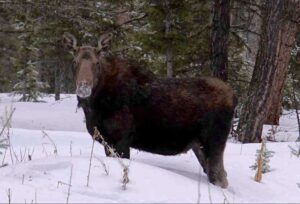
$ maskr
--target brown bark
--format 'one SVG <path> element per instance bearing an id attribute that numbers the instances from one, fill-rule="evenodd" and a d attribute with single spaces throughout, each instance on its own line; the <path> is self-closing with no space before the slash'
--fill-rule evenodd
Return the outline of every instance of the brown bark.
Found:
<path id="1" fill-rule="evenodd" d="M 291 55 L 291 51 L 294 46 L 296 38 L 297 28 L 297 24 L 291 21 L 288 21 L 283 27 L 280 31 L 281 38 L 280 39 L 280 46 L 279 48 L 277 69 L 275 75 L 274 83 L 272 87 L 273 87 L 273 92 L 271 100 L 271 104 L 267 113 L 265 124 L 275 125 L 279 125 L 279 121 L 281 109 L 283 94 L 283 90 L 288 71 L 288 67 Z"/>
<path id="2" fill-rule="evenodd" d="M 116 25 L 121 25 L 126 24 L 126 22 L 130 21 L 130 17 L 128 11 L 128 9 L 124 7 L 120 7 L 117 11 L 118 13 L 116 19 Z"/>
<path id="3" fill-rule="evenodd" d="M 284 81 L 285 74 L 291 54 L 287 48 L 285 48 L 286 43 L 285 39 L 291 35 L 293 35 L 292 30 L 287 28 L 287 24 L 291 19 L 287 18 L 287 14 L 292 14 L 289 12 L 299 12 L 299 2 L 296 3 L 292 0 L 276 0 L 272 1 L 266 0 L 263 5 L 262 18 L 262 33 L 254 69 L 248 92 L 248 98 L 243 107 L 238 127 L 239 135 L 239 140 L 245 143 L 250 142 L 260 142 L 263 126 L 266 120 L 266 116 L 272 105 L 272 102 L 275 94 L 281 96 L 282 96 L 282 88 L 276 85 L 281 78 Z M 281 91 L 279 94 L 278 90 Z"/>
<path id="4" fill-rule="evenodd" d="M 228 49 L 229 43 L 230 21 L 230 0 L 214 0 L 213 7 L 212 31 L 211 35 L 212 39 L 211 62 L 211 70 L 213 71 L 213 75 L 227 82 L 228 76 Z"/>

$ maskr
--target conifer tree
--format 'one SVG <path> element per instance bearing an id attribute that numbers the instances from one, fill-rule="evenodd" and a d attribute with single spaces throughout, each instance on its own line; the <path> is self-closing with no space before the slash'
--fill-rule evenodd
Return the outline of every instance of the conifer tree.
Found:
<path id="1" fill-rule="evenodd" d="M 43 82 L 40 81 L 38 72 L 36 69 L 36 63 L 35 63 L 30 60 L 29 60 L 24 67 L 24 68 L 17 72 L 18 77 L 19 79 L 18 83 L 14 85 L 14 94 L 20 94 L 21 96 L 20 101 L 28 102 L 29 101 L 38 102 L 39 98 L 43 96 L 41 91 L 48 87 L 47 83 Z"/>
<path id="2" fill-rule="evenodd" d="M 256 163 L 249 167 L 253 170 L 257 170 L 259 166 L 260 161 L 261 163 L 261 172 L 263 173 L 267 173 L 271 171 L 269 163 L 270 162 L 270 158 L 273 157 L 273 156 L 275 152 L 273 151 L 271 151 L 266 148 L 266 144 L 264 140 L 261 145 L 262 145 L 261 149 L 257 150 L 256 153 Z"/>

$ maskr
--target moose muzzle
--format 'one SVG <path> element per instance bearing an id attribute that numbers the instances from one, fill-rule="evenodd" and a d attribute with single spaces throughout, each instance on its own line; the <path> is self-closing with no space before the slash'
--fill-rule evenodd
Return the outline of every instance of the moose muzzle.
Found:
<path id="1" fill-rule="evenodd" d="M 83 81 L 82 81 L 77 84 L 76 93 L 78 97 L 83 98 L 89 98 L 87 97 L 91 96 L 92 88 L 88 83 L 89 82 Z"/>

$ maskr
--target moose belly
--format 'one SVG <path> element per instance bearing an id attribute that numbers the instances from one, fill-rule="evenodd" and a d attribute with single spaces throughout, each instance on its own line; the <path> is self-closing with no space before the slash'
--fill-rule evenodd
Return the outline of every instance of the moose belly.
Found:
<path id="1" fill-rule="evenodd" d="M 141 150 L 146 151 L 152 153 L 164 155 L 174 155 L 179 154 L 185 152 L 189 150 L 196 137 L 193 137 L 193 134 L 189 131 L 182 130 L 178 129 L 169 129 L 153 128 L 149 128 L 141 129 L 137 130 L 136 134 L 133 140 L 132 147 Z"/>

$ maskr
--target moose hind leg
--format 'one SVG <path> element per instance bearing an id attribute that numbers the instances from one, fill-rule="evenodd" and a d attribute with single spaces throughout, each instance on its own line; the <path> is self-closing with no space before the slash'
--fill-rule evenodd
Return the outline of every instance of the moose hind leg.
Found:
<path id="1" fill-rule="evenodd" d="M 215 155 L 210 155 L 207 160 L 208 171 L 207 175 L 208 174 L 209 181 L 215 185 L 225 188 L 228 186 L 227 174 L 224 168 L 223 157 L 223 153 L 221 149 L 209 152 Z"/>
<path id="2" fill-rule="evenodd" d="M 227 138 L 230 130 L 231 119 L 231 115 L 222 113 L 218 115 L 217 115 L 214 121 L 214 127 L 211 127 L 210 131 L 209 132 L 207 144 L 207 166 L 209 181 L 214 184 L 223 188 L 224 188 L 228 187 L 227 174 L 224 168 L 223 156 L 225 147 L 226 145 Z"/>
<path id="3" fill-rule="evenodd" d="M 133 136 L 130 134 L 129 134 L 125 136 L 119 141 L 117 143 L 115 146 L 116 151 L 119 157 L 120 156 L 121 158 L 125 158 L 130 159 L 130 147 L 132 143 Z"/>
<path id="4" fill-rule="evenodd" d="M 207 173 L 207 163 L 205 154 L 203 150 L 203 148 L 199 143 L 195 143 L 192 148 L 193 151 L 195 155 L 203 169 L 204 173 Z"/>

